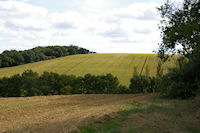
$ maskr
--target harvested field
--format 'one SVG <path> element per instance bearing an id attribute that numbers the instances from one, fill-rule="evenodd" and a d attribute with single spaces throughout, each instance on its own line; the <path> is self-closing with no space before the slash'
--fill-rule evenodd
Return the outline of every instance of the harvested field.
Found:
<path id="1" fill-rule="evenodd" d="M 0 132 L 12 132 L 16 133 L 31 132 L 47 133 L 63 132 L 74 131 L 78 130 L 76 126 L 82 124 L 91 120 L 98 119 L 106 115 L 112 116 L 120 109 L 124 109 L 128 108 L 129 104 L 135 102 L 143 103 L 147 101 L 152 98 L 155 94 L 143 94 L 133 95 L 79 95 L 57 96 L 50 96 L 19 98 L 0 98 Z"/>

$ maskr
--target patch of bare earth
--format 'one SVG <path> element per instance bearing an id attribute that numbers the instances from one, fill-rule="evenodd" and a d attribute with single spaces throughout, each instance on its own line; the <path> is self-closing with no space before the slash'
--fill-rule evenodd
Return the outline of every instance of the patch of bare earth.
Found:
<path id="1" fill-rule="evenodd" d="M 91 120 L 99 118 L 103 116 L 113 114 L 119 110 L 127 107 L 129 103 L 135 102 L 140 102 L 142 103 L 147 101 L 153 97 L 153 94 L 146 94 L 144 95 L 79 95 L 57 96 L 49 96 L 21 98 L 0 98 L 0 132 L 14 132 L 18 133 L 27 132 L 34 132 L 49 133 L 60 132 L 79 131 L 76 127 L 78 125 Z"/>

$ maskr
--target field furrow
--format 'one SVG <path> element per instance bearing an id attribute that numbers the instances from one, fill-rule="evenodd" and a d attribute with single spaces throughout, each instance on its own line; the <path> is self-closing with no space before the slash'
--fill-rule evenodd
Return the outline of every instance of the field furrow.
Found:
<path id="1" fill-rule="evenodd" d="M 142 74 L 145 74 L 145 70 L 147 65 L 149 69 L 149 75 L 151 76 L 155 76 L 156 74 L 156 69 L 158 61 L 157 55 L 151 54 L 87 54 L 83 55 L 78 55 L 68 56 L 50 60 L 27 64 L 13 67 L 3 68 L 0 69 L 0 77 L 9 76 L 16 74 L 20 73 L 19 74 L 28 69 L 32 69 L 32 70 L 37 72 L 40 74 L 44 72 L 45 71 L 51 72 L 55 72 L 59 74 L 66 74 L 70 75 L 72 74 L 78 76 L 83 76 L 88 73 L 94 74 L 97 75 L 111 73 L 115 76 L 117 76 L 121 84 L 126 85 L 128 86 L 134 71 L 134 67 L 138 67 L 137 68 L 139 74 L 142 70 Z M 171 62 L 166 63 L 162 66 L 164 66 L 164 71 L 166 74 L 168 67 L 173 66 L 174 60 L 171 60 Z M 146 63 L 144 65 L 145 59 Z M 148 58 L 146 61 L 147 56 Z"/>

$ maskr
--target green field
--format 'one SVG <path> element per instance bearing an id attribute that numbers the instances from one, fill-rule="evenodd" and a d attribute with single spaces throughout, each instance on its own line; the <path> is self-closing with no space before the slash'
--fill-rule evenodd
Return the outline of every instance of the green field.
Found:
<path id="1" fill-rule="evenodd" d="M 88 73 L 94 74 L 97 75 L 102 74 L 111 73 L 116 76 L 117 76 L 121 84 L 125 85 L 129 85 L 130 78 L 132 77 L 135 65 L 136 66 L 138 66 L 138 72 L 144 74 L 145 74 L 145 69 L 147 65 L 150 71 L 149 73 L 151 77 L 156 75 L 156 69 L 158 60 L 157 55 L 153 54 L 86 54 L 84 55 L 78 55 L 68 56 L 50 60 L 27 64 L 13 67 L 3 68 L 0 69 L 0 77 L 9 76 L 11 76 L 15 74 L 22 73 L 24 70 L 31 69 L 41 74 L 41 73 L 45 71 L 54 72 L 61 74 L 65 74 L 69 75 L 72 74 L 78 76 L 82 76 Z M 173 61 L 169 62 L 165 64 L 164 65 L 164 72 L 167 72 L 167 68 L 172 65 Z"/>

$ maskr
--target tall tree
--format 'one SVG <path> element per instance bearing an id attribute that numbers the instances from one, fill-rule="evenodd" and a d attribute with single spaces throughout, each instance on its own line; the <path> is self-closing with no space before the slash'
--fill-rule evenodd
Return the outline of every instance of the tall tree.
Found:
<path id="1" fill-rule="evenodd" d="M 160 46 L 158 53 L 160 57 L 165 62 L 169 56 L 168 54 L 174 54 L 178 53 L 184 55 L 177 60 L 178 67 L 172 68 L 170 70 L 163 78 L 163 84 L 164 82 L 163 90 L 163 94 L 168 97 L 175 98 L 187 98 L 195 96 L 199 89 L 200 91 L 200 84 L 199 86 L 200 78 L 200 21 L 200 0 L 184 0 L 182 4 L 177 5 L 168 1 L 158 9 L 160 12 L 162 18 L 160 27 L 162 32 L 161 33 L 162 41 L 159 46 Z"/>
<path id="2" fill-rule="evenodd" d="M 167 2 L 159 8 L 158 9 L 161 15 L 162 20 L 160 25 L 162 41 L 159 45 L 159 49 L 158 51 L 159 55 L 162 59 L 166 59 L 168 58 L 167 54 L 173 54 L 177 53 L 185 55 L 188 57 L 192 56 L 195 52 L 195 51 L 199 49 L 200 45 L 200 1 L 198 0 L 184 0 L 182 4 L 183 5 L 173 3 L 168 0 L 167 1 Z"/>

